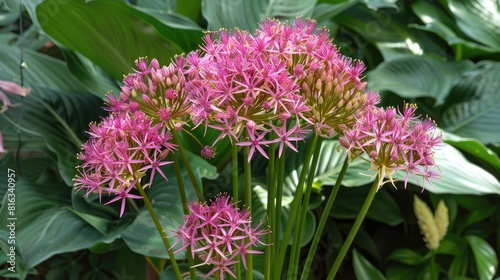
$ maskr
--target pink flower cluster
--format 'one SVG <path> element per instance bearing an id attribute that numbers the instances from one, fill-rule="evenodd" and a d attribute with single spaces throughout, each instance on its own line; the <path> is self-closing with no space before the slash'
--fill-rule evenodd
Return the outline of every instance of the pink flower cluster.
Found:
<path id="1" fill-rule="evenodd" d="M 136 70 L 124 78 L 119 97 L 117 98 L 112 95 L 108 95 L 108 105 L 105 109 L 112 112 L 135 112 L 140 110 L 153 120 L 153 124 L 159 123 L 170 129 L 182 130 L 183 125 L 186 124 L 185 118 L 188 114 L 191 105 L 187 97 L 190 87 L 190 83 L 186 82 L 185 71 L 185 60 L 183 56 L 178 56 L 167 66 L 160 66 L 158 61 L 154 59 L 150 62 L 145 58 L 140 58 L 136 60 Z"/>
<path id="2" fill-rule="evenodd" d="M 91 124 L 88 133 L 90 138 L 82 147 L 82 151 L 77 157 L 84 162 L 79 168 L 80 174 L 73 179 L 76 190 L 86 189 L 86 197 L 91 193 L 98 193 L 101 201 L 103 193 L 113 196 L 106 204 L 121 201 L 120 215 L 122 217 L 127 198 L 136 199 L 142 199 L 142 197 L 131 193 L 134 188 L 149 171 L 150 173 L 149 185 L 153 180 L 154 176 L 158 173 L 166 180 L 165 175 L 160 167 L 172 162 L 164 160 L 168 153 L 176 150 L 176 146 L 170 143 L 171 135 L 165 128 L 158 124 L 154 125 L 151 120 L 142 111 L 124 112 L 112 113 L 98 124 Z"/>
<path id="3" fill-rule="evenodd" d="M 260 236 L 267 234 L 267 229 L 259 229 L 261 222 L 253 229 L 250 211 L 238 209 L 227 195 L 220 195 L 209 205 L 205 203 L 192 202 L 189 206 L 190 214 L 184 217 L 184 222 L 175 232 L 177 237 L 177 241 L 173 246 L 181 242 L 181 247 L 175 251 L 178 252 L 190 248 L 193 258 L 196 252 L 203 262 L 195 266 L 208 265 L 212 265 L 213 268 L 205 277 L 212 275 L 215 271 L 219 271 L 222 278 L 225 272 L 235 278 L 237 278 L 230 267 L 238 262 L 237 256 L 240 256 L 246 269 L 246 254 L 261 254 L 262 252 L 250 249 L 258 243 L 266 245 L 259 240 Z"/>
<path id="4" fill-rule="evenodd" d="M 341 54 L 329 38 L 327 30 L 316 28 L 316 22 L 299 18 L 289 25 L 271 20 L 264 21 L 254 36 L 238 29 L 233 33 L 223 30 L 216 33 L 210 33 L 205 36 L 201 52 L 194 52 L 185 57 L 190 65 L 190 78 L 193 85 L 189 97 L 193 105 L 190 112 L 195 125 L 205 125 L 221 132 L 215 143 L 226 136 L 238 146 L 251 146 L 249 161 L 256 150 L 267 158 L 264 147 L 274 143 L 280 143 L 279 157 L 286 146 L 294 150 L 297 141 L 303 140 L 310 126 L 314 126 L 315 132 L 324 137 L 337 136 L 354 123 L 368 105 L 373 105 L 378 96 L 374 93 L 368 94 L 363 93 L 366 84 L 360 76 L 365 67 L 359 62 L 353 62 Z"/>
<path id="5" fill-rule="evenodd" d="M 357 123 L 340 138 L 340 144 L 347 148 L 351 157 L 356 157 L 364 152 L 368 156 L 371 163 L 371 170 L 377 171 L 380 186 L 384 185 L 383 178 L 388 177 L 389 181 L 394 184 L 393 174 L 400 169 L 406 174 L 403 180 L 406 188 L 410 173 L 418 183 L 418 177 L 422 178 L 422 187 L 426 184 L 431 185 L 431 179 L 438 179 L 440 175 L 433 157 L 433 151 L 441 142 L 441 134 L 435 133 L 435 124 L 429 119 L 425 119 L 422 123 L 415 114 L 416 105 L 405 104 L 403 111 L 398 111 L 394 108 L 375 108 L 365 113 L 364 117 L 359 119 Z"/>

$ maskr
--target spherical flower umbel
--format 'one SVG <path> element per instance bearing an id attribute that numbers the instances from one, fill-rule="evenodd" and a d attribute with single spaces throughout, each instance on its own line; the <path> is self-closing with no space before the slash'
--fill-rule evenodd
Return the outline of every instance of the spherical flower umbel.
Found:
<path id="1" fill-rule="evenodd" d="M 284 60 L 287 67 L 287 72 L 291 74 L 294 83 L 298 85 L 300 95 L 305 103 L 307 110 L 303 110 L 302 115 L 307 121 L 314 126 L 317 134 L 327 138 L 343 134 L 343 131 L 351 127 L 367 105 L 375 100 L 370 100 L 374 95 L 367 95 L 363 92 L 367 83 L 362 81 L 362 76 L 365 66 L 359 61 L 354 61 L 350 58 L 343 56 L 329 37 L 328 30 L 318 27 L 315 21 L 298 18 L 290 24 L 280 22 L 276 20 L 268 20 L 263 22 L 257 32 L 258 38 L 264 42 L 269 42 L 267 46 L 268 52 L 277 54 L 281 60 Z"/>
<path id="2" fill-rule="evenodd" d="M 246 268 L 246 254 L 262 254 L 262 252 L 251 249 L 251 247 L 259 244 L 266 245 L 259 240 L 259 237 L 268 233 L 267 229 L 260 229 L 261 221 L 256 227 L 252 227 L 252 222 L 249 210 L 241 210 L 235 206 L 230 197 L 224 194 L 216 197 L 216 199 L 209 204 L 196 202 L 191 202 L 189 206 L 190 214 L 184 217 L 184 222 L 178 229 L 174 231 L 177 237 L 177 241 L 173 246 L 180 242 L 183 245 L 175 251 L 177 252 L 190 248 L 193 258 L 196 253 L 203 262 L 195 266 L 210 265 L 214 266 L 205 277 L 212 275 L 216 271 L 220 271 L 221 278 L 226 273 L 236 278 L 231 266 L 239 262 L 237 256 L 240 256 L 244 267 Z"/>
<path id="3" fill-rule="evenodd" d="M 188 86 L 186 80 L 185 73 L 187 65 L 183 56 L 176 56 L 172 62 L 167 66 L 160 66 L 156 59 L 152 59 L 150 63 L 145 57 L 135 60 L 137 69 L 132 73 L 124 77 L 123 82 L 122 90 L 118 98 L 110 94 L 108 98 L 106 110 L 113 112 L 119 112 L 126 111 L 133 112 L 140 110 L 153 120 L 153 124 L 160 123 L 170 129 L 180 129 L 186 122 L 186 116 L 189 114 L 190 104 L 187 99 L 187 90 Z"/>
<path id="4" fill-rule="evenodd" d="M 439 169 L 436 167 L 432 151 L 441 143 L 441 134 L 436 133 L 434 124 L 429 118 L 421 121 L 415 115 L 416 105 L 405 104 L 403 111 L 399 112 L 394 108 L 374 108 L 366 112 L 364 117 L 360 118 L 353 128 L 345 132 L 345 136 L 339 139 L 341 145 L 348 149 L 349 155 L 352 158 L 366 154 L 371 165 L 370 169 L 376 171 L 379 179 L 379 187 L 383 185 L 385 176 L 394 186 L 394 175 L 397 170 L 405 174 L 403 179 L 405 188 L 410 175 L 414 178 L 417 183 L 423 187 L 427 184 L 432 187 L 431 180 L 439 179 L 440 174 Z"/>
<path id="5" fill-rule="evenodd" d="M 112 113 L 98 124 L 92 123 L 88 132 L 90 138 L 82 147 L 82 151 L 77 157 L 84 162 L 79 167 L 79 174 L 73 179 L 76 190 L 86 189 L 86 196 L 92 193 L 97 193 L 101 201 L 103 193 L 114 197 L 105 204 L 121 201 L 120 217 L 123 215 L 127 198 L 139 199 L 143 197 L 130 193 L 146 174 L 150 172 L 149 186 L 151 184 L 155 175 L 160 174 L 165 180 L 167 179 L 160 167 L 172 163 L 164 160 L 169 152 L 176 150 L 176 146 L 170 143 L 171 134 L 159 124 L 154 125 L 152 120 L 139 110 L 133 113 L 127 112 Z"/>

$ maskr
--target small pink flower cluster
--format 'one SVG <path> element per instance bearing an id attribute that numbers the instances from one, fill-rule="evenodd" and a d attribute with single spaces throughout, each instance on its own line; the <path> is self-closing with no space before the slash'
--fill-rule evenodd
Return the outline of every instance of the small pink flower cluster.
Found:
<path id="1" fill-rule="evenodd" d="M 124 78 L 119 97 L 118 99 L 112 95 L 108 95 L 108 105 L 105 109 L 112 112 L 122 112 L 127 111 L 131 112 L 140 111 L 144 112 L 148 117 L 152 119 L 154 124 L 160 123 L 169 129 L 182 130 L 183 125 L 186 123 L 185 118 L 188 114 L 191 105 L 188 99 L 188 92 L 190 87 L 190 83 L 186 82 L 185 71 L 185 59 L 181 56 L 175 56 L 175 62 L 172 62 L 167 66 L 160 67 L 158 60 L 154 59 L 148 64 L 147 58 L 140 58 L 136 60 L 136 70 Z"/>
<path id="2" fill-rule="evenodd" d="M 266 245 L 259 240 L 260 236 L 267 234 L 267 229 L 259 229 L 262 223 L 261 221 L 254 229 L 249 211 L 238 209 L 227 195 L 219 195 L 209 206 L 205 203 L 193 202 L 189 205 L 190 214 L 184 217 L 184 222 L 175 232 L 178 239 L 174 246 L 180 241 L 183 245 L 176 252 L 189 248 L 194 258 L 195 252 L 203 262 L 195 266 L 207 265 L 205 264 L 213 265 L 213 268 L 205 277 L 212 275 L 216 271 L 220 271 L 221 276 L 227 273 L 236 278 L 234 272 L 229 268 L 238 262 L 237 256 L 240 256 L 246 269 L 246 254 L 261 254 L 262 252 L 250 249 L 258 243 Z"/>
<path id="3" fill-rule="evenodd" d="M 190 111 L 194 125 L 205 125 L 221 132 L 215 143 L 226 136 L 238 146 L 250 146 L 249 162 L 256 150 L 267 158 L 264 147 L 274 143 L 280 143 L 278 157 L 286 146 L 296 151 L 294 143 L 304 139 L 309 126 L 314 126 L 316 133 L 324 137 L 330 137 L 340 134 L 355 122 L 356 117 L 361 116 L 365 108 L 376 103 L 378 94 L 373 93 L 367 94 L 363 92 L 366 84 L 360 77 L 365 67 L 359 62 L 353 62 L 341 54 L 329 38 L 327 30 L 317 29 L 314 21 L 298 18 L 290 25 L 271 20 L 264 21 L 254 36 L 238 29 L 233 33 L 223 30 L 216 33 L 210 33 L 205 36 L 201 52 L 193 52 L 185 58 L 190 64 L 191 81 L 193 85 L 189 98 L 193 104 Z"/>
<path id="4" fill-rule="evenodd" d="M 371 170 L 377 171 L 380 186 L 384 185 L 383 178 L 388 177 L 390 182 L 394 184 L 393 175 L 398 169 L 406 174 L 403 180 L 406 188 L 410 173 L 418 183 L 418 176 L 423 179 L 422 187 L 426 183 L 431 186 L 431 179 L 439 179 L 440 173 L 435 164 L 432 151 L 441 143 L 441 134 L 435 133 L 435 125 L 430 119 L 426 119 L 422 122 L 415 116 L 416 106 L 405 104 L 404 110 L 400 112 L 393 108 L 375 108 L 366 112 L 364 117 L 359 119 L 357 123 L 340 138 L 341 145 L 347 148 L 351 157 L 356 157 L 364 152 L 368 156 L 372 166 Z"/>
<path id="5" fill-rule="evenodd" d="M 86 197 L 91 193 L 98 193 L 100 200 L 103 193 L 115 196 L 105 204 L 121 201 L 120 217 L 122 216 L 127 198 L 136 199 L 143 198 L 130 192 L 146 173 L 150 171 L 149 185 L 157 172 L 166 180 L 165 175 L 160 167 L 172 162 L 164 160 L 168 153 L 176 150 L 176 146 L 170 143 L 171 133 L 159 124 L 153 125 L 152 120 L 139 110 L 135 112 L 122 112 L 112 113 L 98 124 L 91 124 L 88 133 L 90 138 L 82 147 L 82 151 L 77 157 L 84 162 L 79 168 L 81 173 L 73 179 L 76 190 L 86 189 Z"/>

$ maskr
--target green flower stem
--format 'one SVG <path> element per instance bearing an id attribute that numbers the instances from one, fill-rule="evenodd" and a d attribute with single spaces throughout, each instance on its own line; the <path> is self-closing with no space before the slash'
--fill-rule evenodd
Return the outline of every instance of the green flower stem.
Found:
<path id="1" fill-rule="evenodd" d="M 312 187 L 314 179 L 323 140 L 320 136 L 317 141 L 311 165 L 309 169 L 309 173 L 307 177 L 307 181 L 306 190 L 303 199 L 302 206 L 300 209 L 300 213 L 296 232 L 293 238 L 292 249 L 292 253 L 289 264 L 289 268 L 288 279 L 292 280 L 298 278 L 298 266 L 300 254 L 301 244 L 302 239 L 304 230 L 305 221 L 307 216 L 310 197 L 312 191 Z"/>
<path id="2" fill-rule="evenodd" d="M 184 165 L 187 171 L 191 181 L 197 197 L 200 202 L 204 202 L 205 201 L 199 187 L 198 182 L 191 167 L 190 163 L 186 155 L 178 134 L 176 130 L 171 130 L 171 131 L 175 144 L 177 144 L 178 150 L 179 153 L 184 163 Z"/>
<path id="3" fill-rule="evenodd" d="M 308 147 L 307 146 L 306 154 L 304 158 L 303 165 L 300 176 L 299 175 L 299 180 L 292 205 L 290 214 L 281 245 L 279 249 L 279 254 L 276 263 L 275 275 L 275 279 L 280 279 L 285 256 L 287 250 L 288 242 L 291 236 L 294 223 L 302 198 L 303 191 L 303 187 L 308 169 L 315 149 L 316 143 L 319 137 L 315 134 L 313 134 L 313 137 Z"/>
<path id="4" fill-rule="evenodd" d="M 189 211 L 186 193 L 185 191 L 185 187 L 180 166 L 179 161 L 175 153 L 171 154 L 173 160 L 174 170 L 176 175 L 177 183 L 181 199 L 182 206 L 184 215 L 188 215 Z M 196 280 L 197 276 L 196 275 L 196 269 L 192 267 L 194 266 L 194 261 L 192 255 L 191 250 L 188 246 L 186 254 L 188 259 L 188 261 L 190 276 L 191 280 Z"/>
<path id="5" fill-rule="evenodd" d="M 307 257 L 305 263 L 301 276 L 301 280 L 307 280 L 311 265 L 317 249 L 317 247 L 321 238 L 325 224 L 328 219 L 332 207 L 338 192 L 340 188 L 341 183 L 349 165 L 349 160 L 347 156 L 344 163 L 338 176 L 329 198 L 326 204 L 321 217 L 318 225 Z"/>
<path id="6" fill-rule="evenodd" d="M 252 193 L 251 170 L 251 165 L 248 159 L 249 152 L 250 148 L 246 145 L 243 150 L 244 150 L 244 180 L 245 202 L 245 206 L 251 214 L 252 208 Z M 246 273 L 246 279 L 253 279 L 253 258 L 252 254 L 248 254 L 244 257 L 246 257 L 246 262 L 247 266 Z M 247 250 L 251 250 L 251 245 Z"/>
<path id="7" fill-rule="evenodd" d="M 439 274 L 437 272 L 436 263 L 435 258 L 436 250 L 432 249 L 433 250 L 430 250 L 431 257 L 430 264 L 430 269 L 431 279 L 437 279 L 439 278 Z"/>
<path id="8" fill-rule="evenodd" d="M 276 177 L 277 175 L 275 171 L 275 146 L 276 145 L 272 144 L 269 149 L 268 182 L 267 212 L 267 217 L 268 223 L 271 229 L 270 232 L 266 236 L 266 244 L 273 244 L 274 229 L 275 203 L 275 193 Z M 271 279 L 272 264 L 273 254 L 273 246 L 266 246 L 264 254 L 265 258 L 264 269 L 264 279 Z"/>
<path id="9" fill-rule="evenodd" d="M 344 243 L 341 248 L 339 253 L 328 275 L 327 280 L 333 280 L 339 269 L 341 264 L 357 233 L 369 209 L 377 191 L 379 187 L 379 176 L 377 175 L 361 209 L 347 237 Z"/>
<path id="10" fill-rule="evenodd" d="M 233 202 L 235 203 L 235 207 L 238 207 L 239 193 L 239 181 L 238 154 L 238 148 L 236 145 L 232 145 L 231 150 L 232 148 L 232 174 L 233 194 L 232 192 L 233 198 Z M 236 273 L 237 279 L 241 279 L 241 267 L 239 262 L 235 264 L 236 268 Z M 238 260 L 241 257 L 237 256 Z"/>
<path id="11" fill-rule="evenodd" d="M 143 198 L 145 205 L 149 212 L 151 217 L 162 240 L 169 256 L 173 268 L 177 279 L 182 280 L 182 278 L 177 262 L 173 253 L 170 247 L 171 247 L 163 229 L 153 208 L 151 203 L 146 194 L 144 190 L 138 181 L 135 186 L 138 191 Z"/>
<path id="12" fill-rule="evenodd" d="M 284 182 L 285 158 L 285 154 L 284 152 L 278 160 L 277 165 L 277 173 L 276 194 L 275 211 L 274 216 L 273 237 L 273 241 L 272 239 L 273 245 L 270 247 L 273 247 L 273 261 L 278 254 L 278 248 L 277 244 L 279 243 L 281 232 L 281 219 L 282 205 L 282 201 Z"/>

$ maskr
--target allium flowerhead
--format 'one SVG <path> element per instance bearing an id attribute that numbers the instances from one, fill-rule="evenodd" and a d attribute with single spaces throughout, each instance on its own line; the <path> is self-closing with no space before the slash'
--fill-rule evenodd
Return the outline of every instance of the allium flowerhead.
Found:
<path id="1" fill-rule="evenodd" d="M 216 271 L 220 271 L 222 276 L 226 273 L 236 278 L 232 269 L 232 265 L 238 263 L 238 255 L 246 269 L 246 254 L 259 254 L 263 253 L 250 248 L 258 243 L 265 245 L 259 240 L 260 236 L 267 234 L 267 229 L 259 229 L 262 223 L 262 221 L 253 229 L 249 210 L 241 210 L 235 206 L 230 197 L 224 194 L 219 196 L 209 204 L 196 202 L 192 202 L 189 206 L 190 214 L 184 217 L 184 222 L 175 232 L 178 239 L 176 243 L 181 242 L 182 246 L 175 252 L 181 251 L 190 247 L 193 258 L 196 253 L 203 263 L 195 266 L 208 265 L 212 265 L 213 269 L 204 277 L 208 277 Z"/>
<path id="2" fill-rule="evenodd" d="M 347 148 L 351 157 L 355 157 L 363 153 L 367 156 L 372 165 L 371 169 L 377 171 L 379 182 L 379 186 L 383 185 L 384 178 L 388 177 L 390 182 L 393 183 L 393 174 L 397 171 L 402 171 L 405 175 L 403 179 L 406 187 L 410 174 L 423 188 L 425 184 L 431 185 L 431 180 L 439 178 L 440 173 L 435 164 L 433 150 L 441 143 L 441 135 L 436 133 L 434 123 L 428 119 L 421 121 L 415 115 L 416 105 L 405 104 L 403 111 L 399 112 L 394 108 L 375 108 L 365 112 L 365 116 L 359 119 L 352 129 L 346 131 L 344 136 L 339 139 L 341 144 Z M 419 177 L 423 179 L 421 183 Z"/>
<path id="3" fill-rule="evenodd" d="M 295 131 L 304 112 L 308 110 L 298 92 L 299 88 L 292 75 L 288 72 L 286 61 L 280 58 L 280 54 L 273 52 L 272 41 L 253 36 L 247 32 L 237 30 L 233 32 L 222 30 L 216 33 L 210 33 L 205 36 L 201 52 L 189 54 L 187 59 L 191 65 L 196 65 L 196 70 L 192 72 L 193 76 L 190 98 L 194 104 L 191 109 L 192 119 L 196 125 L 205 125 L 221 132 L 215 142 L 227 136 L 232 143 L 236 143 L 241 146 L 251 146 L 254 139 L 260 138 L 259 147 L 258 151 L 266 156 L 263 147 L 280 140 L 270 138 L 272 129 L 272 125 L 282 127 L 286 132 Z M 300 134 L 291 133 L 293 138 L 303 139 Z M 266 140 L 259 137 L 266 134 Z"/>
<path id="4" fill-rule="evenodd" d="M 124 213 L 126 198 L 139 199 L 143 197 L 130 193 L 136 184 L 140 183 L 143 176 L 150 172 L 150 185 L 156 173 L 167 179 L 160 167 L 170 163 L 164 159 L 168 153 L 176 149 L 175 145 L 170 143 L 171 135 L 167 130 L 156 124 L 141 111 L 131 112 L 120 112 L 112 113 L 98 124 L 92 123 L 88 132 L 90 138 L 82 147 L 82 151 L 77 157 L 84 162 L 78 168 L 80 173 L 73 179 L 76 190 L 86 189 L 86 197 L 91 193 L 98 193 L 100 200 L 104 193 L 114 197 L 105 204 L 121 201 L 120 216 Z"/>
<path id="5" fill-rule="evenodd" d="M 136 65 L 137 69 L 132 73 L 124 77 L 123 82 L 122 90 L 118 98 L 112 95 L 108 95 L 108 105 L 106 108 L 108 111 L 117 112 L 125 111 L 134 112 L 139 110 L 145 113 L 148 117 L 152 119 L 154 124 L 160 123 L 170 129 L 177 129 L 186 123 L 185 117 L 189 114 L 190 104 L 187 98 L 186 66 L 184 56 L 176 56 L 173 61 L 167 66 L 160 66 L 157 60 L 153 59 L 150 63 L 146 58 L 140 58 L 136 60 Z"/>
<path id="6" fill-rule="evenodd" d="M 304 110 L 303 115 L 310 124 L 314 125 L 317 134 L 324 137 L 330 137 L 343 134 L 344 130 L 352 126 L 365 107 L 369 97 L 364 94 L 366 83 L 361 81 L 363 72 L 365 68 L 363 64 L 342 55 L 329 37 L 327 29 L 318 29 L 315 21 L 298 18 L 290 25 L 274 20 L 268 20 L 263 22 L 257 32 L 258 37 L 263 41 L 269 42 L 270 51 L 278 54 L 281 59 L 287 64 L 287 72 L 292 74 L 293 79 L 300 89 L 300 94 L 309 110 Z"/>

